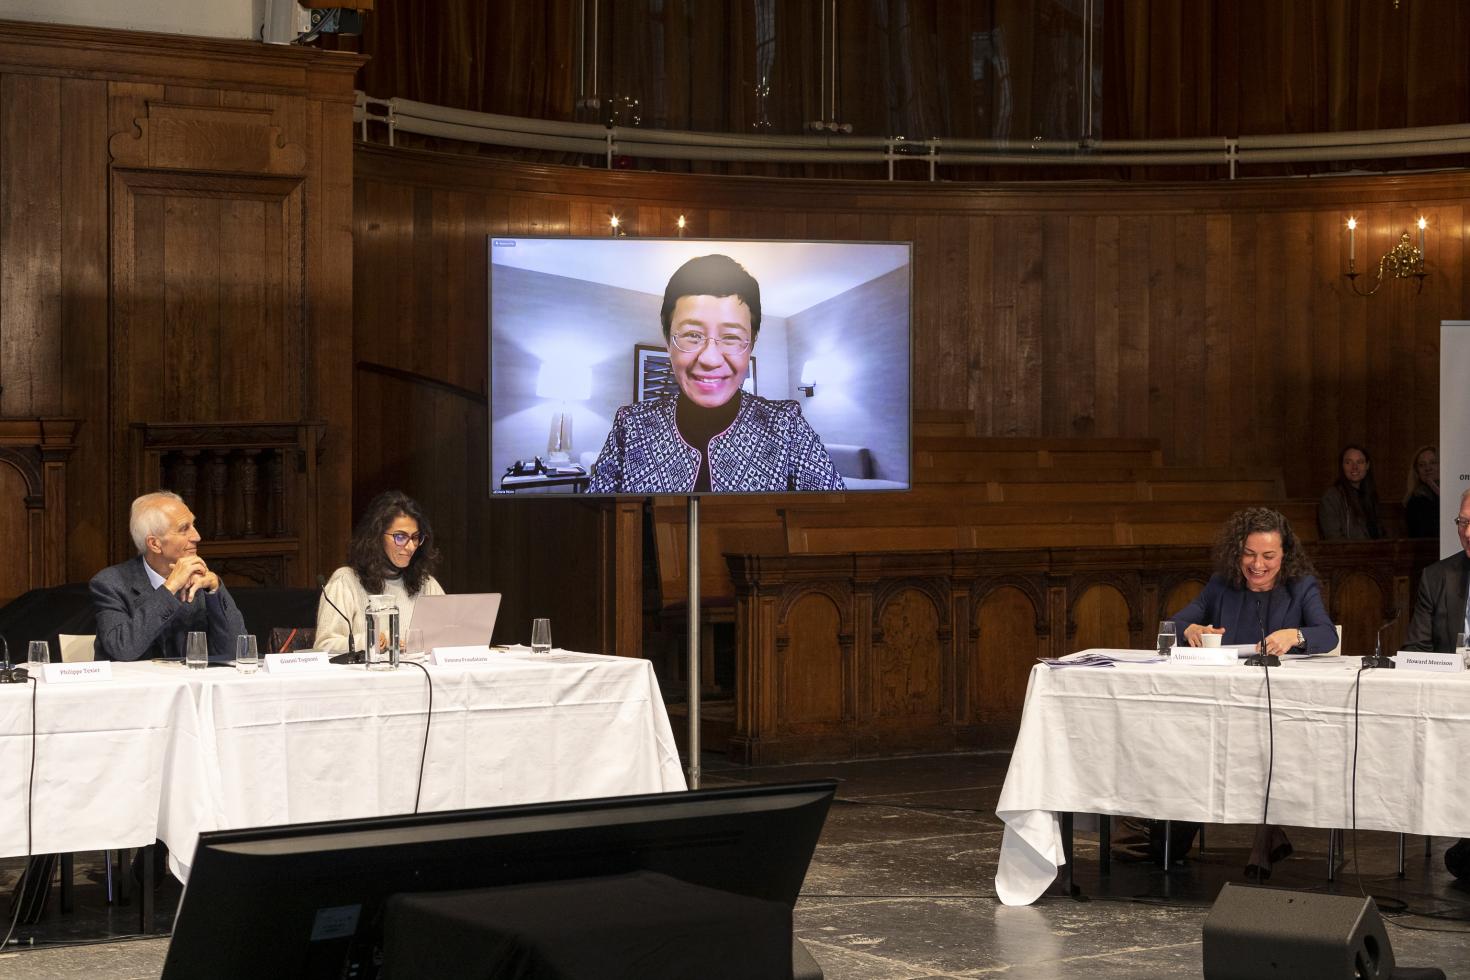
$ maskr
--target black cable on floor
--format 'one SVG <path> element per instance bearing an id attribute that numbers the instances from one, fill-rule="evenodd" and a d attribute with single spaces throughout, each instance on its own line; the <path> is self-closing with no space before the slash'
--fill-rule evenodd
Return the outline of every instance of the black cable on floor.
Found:
<path id="1" fill-rule="evenodd" d="M 1366 898 L 1367 894 L 1362 881 L 1361 866 L 1359 862 L 1356 820 L 1356 780 L 1358 759 L 1359 737 L 1361 680 L 1364 672 L 1369 668 L 1360 665 L 1355 678 L 1354 690 L 1353 747 L 1350 784 L 1350 814 L 1352 838 L 1354 871 L 1361 896 Z M 1329 862 L 1334 859 L 1329 838 Z"/>

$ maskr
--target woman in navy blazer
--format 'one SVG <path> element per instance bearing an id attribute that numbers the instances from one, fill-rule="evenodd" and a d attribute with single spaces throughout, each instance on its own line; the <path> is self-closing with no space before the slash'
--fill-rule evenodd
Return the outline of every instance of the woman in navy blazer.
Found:
<path id="1" fill-rule="evenodd" d="M 1339 644 L 1336 629 L 1325 609 L 1313 567 L 1285 516 L 1270 508 L 1247 508 L 1232 515 L 1222 528 L 1215 547 L 1216 571 L 1199 596 L 1171 617 L 1190 645 L 1201 646 L 1200 637 L 1207 633 L 1222 634 L 1222 645 L 1256 644 L 1270 654 L 1326 652 Z M 1278 826 L 1261 824 L 1245 872 L 1258 881 L 1269 877 L 1271 864 L 1290 855 L 1292 846 Z M 1199 825 L 1177 822 L 1173 825 L 1171 853 L 1184 854 Z"/>
<path id="2" fill-rule="evenodd" d="M 1171 617 L 1190 646 L 1199 646 L 1204 633 L 1222 634 L 1221 642 L 1226 646 L 1264 643 L 1265 652 L 1278 655 L 1290 652 L 1325 652 L 1338 646 L 1337 632 L 1323 604 L 1315 570 L 1285 516 L 1269 508 L 1250 508 L 1233 513 L 1222 529 L 1215 548 L 1216 570 L 1201 594 Z"/>

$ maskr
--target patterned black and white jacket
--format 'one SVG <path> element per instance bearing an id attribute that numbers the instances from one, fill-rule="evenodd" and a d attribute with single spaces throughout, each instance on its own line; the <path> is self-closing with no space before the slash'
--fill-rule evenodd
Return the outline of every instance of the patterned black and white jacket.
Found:
<path id="1" fill-rule="evenodd" d="M 846 488 L 819 436 L 804 418 L 796 401 L 787 400 L 772 401 L 742 392 L 740 408 L 732 425 L 712 437 L 709 444 L 711 488 L 713 492 L 839 491 Z M 608 437 L 595 464 L 589 489 L 590 493 L 686 493 L 692 491 L 700 468 L 701 452 L 682 438 L 675 423 L 678 394 L 619 407 Z"/>

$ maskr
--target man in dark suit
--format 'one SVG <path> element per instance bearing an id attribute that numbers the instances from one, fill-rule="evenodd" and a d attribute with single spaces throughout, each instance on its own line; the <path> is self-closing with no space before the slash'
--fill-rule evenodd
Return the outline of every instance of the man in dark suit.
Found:
<path id="1" fill-rule="evenodd" d="M 1459 512 L 1455 520 L 1461 551 L 1427 567 L 1421 574 L 1412 617 L 1406 634 L 1404 650 L 1454 652 L 1457 634 L 1467 632 L 1467 586 L 1470 582 L 1470 489 L 1461 496 Z"/>
<path id="2" fill-rule="evenodd" d="M 98 622 L 94 651 L 97 659 L 129 661 L 159 657 L 183 657 L 186 634 L 192 631 L 207 632 L 210 660 L 232 660 L 236 636 L 245 632 L 243 618 L 224 585 L 196 552 L 201 537 L 194 525 L 194 515 L 178 495 L 164 491 L 142 495 L 133 502 L 130 517 L 130 532 L 139 556 L 99 572 L 89 583 Z"/>
<path id="3" fill-rule="evenodd" d="M 1459 511 L 1455 521 L 1461 551 L 1430 565 L 1421 574 L 1413 613 L 1404 644 L 1406 650 L 1454 652 L 1457 634 L 1470 632 L 1467 628 L 1467 588 L 1470 584 L 1470 489 L 1461 495 Z M 1445 853 L 1445 866 L 1457 878 L 1470 879 L 1470 840 L 1462 838 Z"/>

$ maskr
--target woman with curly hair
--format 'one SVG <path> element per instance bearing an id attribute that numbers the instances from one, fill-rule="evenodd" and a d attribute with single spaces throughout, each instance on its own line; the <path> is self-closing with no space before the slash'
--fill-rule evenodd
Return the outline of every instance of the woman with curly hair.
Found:
<path id="1" fill-rule="evenodd" d="M 1327 652 L 1339 645 L 1336 630 L 1323 605 L 1315 570 L 1286 518 L 1270 508 L 1247 508 L 1232 515 L 1223 526 L 1215 547 L 1216 571 L 1199 596 L 1171 617 L 1190 646 L 1200 646 L 1203 633 L 1222 634 L 1221 644 L 1232 646 L 1251 644 L 1262 646 L 1265 653 L 1280 655 L 1287 652 Z"/>
<path id="2" fill-rule="evenodd" d="M 431 573 L 440 556 L 433 544 L 431 527 L 418 504 L 400 491 L 386 491 L 371 501 L 354 531 L 349 548 L 348 564 L 337 569 L 328 581 L 319 603 L 314 648 L 334 652 L 348 650 L 348 630 L 354 634 L 358 650 L 362 648 L 366 631 L 365 611 L 368 595 L 385 594 L 393 597 L 399 610 L 401 632 L 406 632 L 411 623 L 415 599 L 422 595 L 444 595 L 444 590 Z M 328 598 L 341 610 L 341 615 L 328 603 Z"/>
<path id="3" fill-rule="evenodd" d="M 1238 511 L 1225 522 L 1215 546 L 1216 570 L 1200 595 L 1171 617 L 1191 646 L 1200 646 L 1202 634 L 1220 634 L 1224 646 L 1253 645 L 1270 654 L 1327 652 L 1339 645 L 1336 629 L 1324 607 L 1315 571 L 1288 520 L 1276 510 L 1257 507 Z M 1278 826 L 1261 824 L 1245 872 L 1258 881 L 1269 877 L 1271 864 L 1292 854 L 1292 846 Z M 1175 821 L 1171 827 L 1171 855 L 1185 853 L 1199 828 L 1197 824 Z M 1162 839 L 1152 845 L 1162 852 Z"/>

